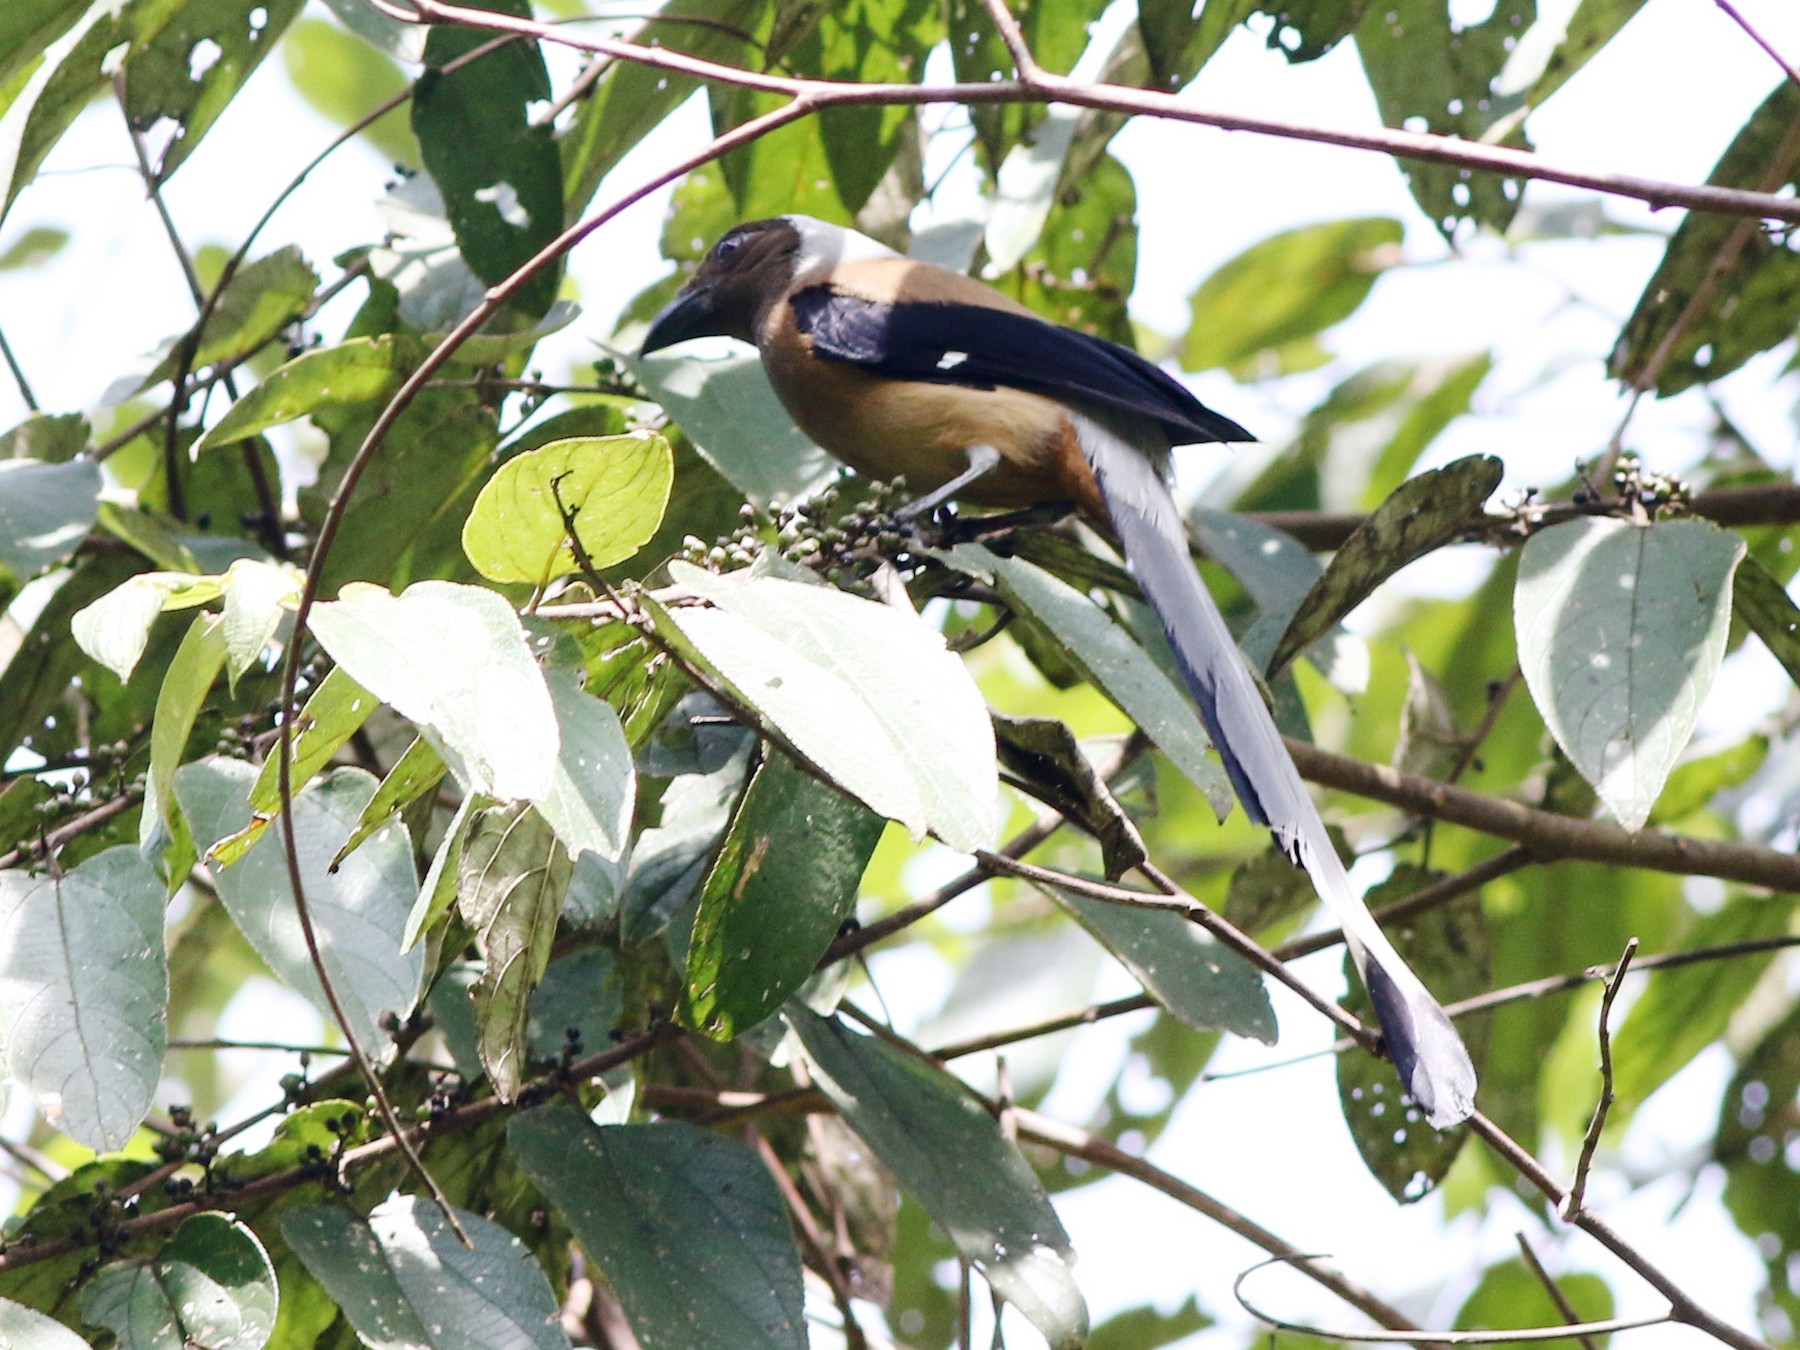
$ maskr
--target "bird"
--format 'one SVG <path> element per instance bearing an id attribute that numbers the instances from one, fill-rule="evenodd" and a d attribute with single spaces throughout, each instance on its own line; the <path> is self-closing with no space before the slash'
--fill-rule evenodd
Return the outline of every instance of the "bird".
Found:
<path id="1" fill-rule="evenodd" d="M 1448 1129 L 1472 1115 L 1477 1074 L 1448 1015 L 1389 942 L 1350 880 L 1253 675 L 1190 558 L 1185 523 L 1168 484 L 1173 446 L 1254 440 L 1238 423 L 1206 407 L 1178 379 L 1126 347 L 1048 321 L 976 278 L 904 256 L 862 233 L 805 216 L 791 215 L 741 223 L 720 236 L 642 339 L 644 355 L 699 337 L 729 336 L 755 346 L 774 391 L 801 430 L 833 456 L 868 478 L 904 481 L 924 494 L 909 508 L 915 512 L 952 498 L 972 506 L 1007 509 L 1065 503 L 1117 539 L 1129 570 L 1162 623 L 1180 670 L 1240 802 L 1334 910 L 1405 1090 L 1436 1129 Z"/>

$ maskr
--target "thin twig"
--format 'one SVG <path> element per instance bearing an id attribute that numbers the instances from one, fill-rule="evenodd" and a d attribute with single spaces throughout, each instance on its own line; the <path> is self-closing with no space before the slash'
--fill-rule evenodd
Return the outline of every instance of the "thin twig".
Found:
<path id="1" fill-rule="evenodd" d="M 1800 70 L 1777 50 L 1740 12 L 1729 0 L 1715 0 L 1715 4 L 1745 32 L 1775 63 L 1792 83 L 1800 88 Z"/>
<path id="2" fill-rule="evenodd" d="M 1481 994 L 1447 1005 L 1446 1010 L 1453 1018 L 1519 1001 L 1572 990 L 1608 978 L 1611 967 L 1595 966 L 1582 971 L 1541 978 Z M 1786 935 L 1657 954 L 1634 960 L 1633 968 L 1638 971 L 1666 970 L 1697 964 L 1800 947 L 1800 936 Z"/>
<path id="3" fill-rule="evenodd" d="M 1512 693 L 1523 679 L 1522 667 L 1515 663 L 1510 674 L 1490 688 L 1482 719 L 1461 749 L 1457 760 L 1446 775 L 1446 782 L 1455 783 L 1475 764 L 1482 746 L 1492 732 Z"/>
<path id="4" fill-rule="evenodd" d="M 1431 1333 L 1435 1344 L 1446 1346 L 1503 1345 L 1518 1342 L 1544 1343 L 1662 1325 L 1672 1320 L 1669 1315 L 1645 1319 L 1614 1319 L 1577 1325 L 1501 1330 L 1443 1331 Z M 1278 1256 L 1257 1263 L 1239 1274 L 1233 1285 L 1233 1295 L 1244 1310 L 1272 1328 L 1327 1342 L 1336 1341 L 1375 1344 L 1417 1343 L 1417 1337 L 1397 1332 L 1378 1332 L 1316 1327 L 1279 1318 L 1251 1303 L 1243 1292 L 1243 1284 L 1254 1274 L 1275 1264 L 1297 1265 L 1310 1257 L 1287 1258 Z"/>
<path id="5" fill-rule="evenodd" d="M 0 330 L 0 355 L 9 369 L 23 401 L 30 412 L 35 413 L 41 410 L 32 388 L 23 370 L 5 337 L 4 332 Z"/>
<path id="6" fill-rule="evenodd" d="M 843 1271 L 804 1197 L 790 1176 L 780 1157 L 760 1130 L 752 1125 L 746 1128 L 751 1143 L 785 1201 L 799 1241 L 815 1268 L 830 1288 L 842 1319 L 847 1350 L 868 1350 L 868 1342 L 855 1315 L 852 1290 Z"/>
<path id="7" fill-rule="evenodd" d="M 1684 1289 L 1592 1211 L 1584 1208 L 1570 1222 L 1592 1237 L 1671 1302 L 1670 1319 L 1702 1330 L 1735 1350 L 1773 1350 L 1765 1342 L 1738 1329 L 1702 1308 Z M 1555 1209 L 1560 1210 L 1566 1197 L 1553 1176 L 1528 1152 L 1479 1110 L 1469 1118 L 1468 1128 L 1543 1195 Z"/>
<path id="8" fill-rule="evenodd" d="M 1531 864 L 1536 860 L 1530 850 L 1522 846 L 1514 846 L 1459 873 L 1444 877 L 1399 900 L 1373 911 L 1373 918 L 1384 928 L 1437 908 Z M 1344 938 L 1340 928 L 1296 938 L 1272 950 L 1275 957 L 1285 962 L 1340 944 Z"/>
<path id="9" fill-rule="evenodd" d="M 1405 1315 L 1319 1258 L 1307 1254 L 1233 1208 L 1139 1156 L 1130 1154 L 1093 1132 L 1057 1121 L 1027 1108 L 1013 1108 L 1021 1138 L 1134 1179 L 1206 1217 L 1268 1253 L 1292 1262 L 1296 1268 L 1381 1326 L 1406 1334 L 1422 1347 L 1441 1343 L 1434 1334 L 1427 1336 Z"/>
<path id="10" fill-rule="evenodd" d="M 1524 1263 L 1537 1279 L 1568 1325 L 1572 1327 L 1582 1322 L 1578 1311 L 1543 1265 L 1527 1239 L 1522 1229 L 1514 1234 Z M 1592 1332 L 1581 1332 L 1576 1337 L 1584 1350 L 1600 1350 Z"/>
<path id="11" fill-rule="evenodd" d="M 239 1040 L 224 1038 L 178 1039 L 167 1041 L 168 1050 L 235 1050 L 268 1051 L 297 1054 L 312 1055 L 346 1056 L 350 1053 L 346 1048 L 321 1045 L 299 1045 L 274 1041 L 252 1040 Z"/>
<path id="12" fill-rule="evenodd" d="M 1563 1205 L 1562 1216 L 1566 1221 L 1574 1218 L 1584 1207 L 1586 1186 L 1593 1159 L 1597 1150 L 1606 1119 L 1615 1098 L 1611 1040 L 1609 1021 L 1612 1006 L 1638 946 L 1638 938 L 1630 938 L 1613 973 L 1606 984 L 1598 1017 L 1598 1040 L 1601 1080 L 1600 1094 L 1581 1149 L 1571 1187 Z"/>
<path id="13" fill-rule="evenodd" d="M 984 5 L 1012 59 L 1021 78 L 1029 81 L 1042 73 L 1034 55 L 1030 50 L 1017 21 L 1003 0 L 983 0 Z"/>
<path id="14" fill-rule="evenodd" d="M 47 858 L 65 843 L 124 813 L 142 800 L 142 790 L 121 794 L 86 811 L 60 826 L 46 833 L 34 842 L 21 845 L 0 855 L 0 870 Z"/>
<path id="15" fill-rule="evenodd" d="M 1352 1014 L 1316 993 L 1282 964 L 1273 954 L 1188 894 L 1151 863 L 1141 864 L 1139 869 L 1160 891 L 1149 892 L 1103 883 L 985 852 L 977 852 L 976 857 L 994 869 L 1054 890 L 1058 889 L 1104 902 L 1179 914 L 1202 928 L 1302 998 L 1317 1011 L 1364 1044 L 1373 1046 L 1375 1038 Z"/>

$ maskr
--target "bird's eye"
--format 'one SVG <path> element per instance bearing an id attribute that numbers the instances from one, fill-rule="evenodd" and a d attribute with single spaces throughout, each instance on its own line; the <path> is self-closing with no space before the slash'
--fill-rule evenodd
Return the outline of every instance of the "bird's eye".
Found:
<path id="1" fill-rule="evenodd" d="M 733 234 L 728 234 L 717 241 L 710 253 L 710 260 L 716 262 L 723 262 L 730 258 L 741 246 L 743 239 L 741 235 Z"/>

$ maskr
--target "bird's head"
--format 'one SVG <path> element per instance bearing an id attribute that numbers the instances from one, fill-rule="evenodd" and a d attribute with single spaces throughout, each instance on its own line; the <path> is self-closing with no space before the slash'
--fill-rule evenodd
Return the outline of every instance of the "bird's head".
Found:
<path id="1" fill-rule="evenodd" d="M 898 257 L 891 249 L 859 233 L 802 214 L 746 222 L 731 229 L 716 242 L 675 299 L 656 316 L 640 349 L 645 355 L 689 339 L 708 336 L 729 336 L 753 343 L 766 310 L 797 286 L 824 276 L 841 263 L 877 257 Z"/>
<path id="2" fill-rule="evenodd" d="M 803 247 L 802 233 L 790 218 L 774 218 L 739 224 L 718 239 L 674 300 L 656 316 L 640 348 L 644 355 L 699 336 L 729 336 L 753 342 L 756 323 L 764 307 L 784 293 L 791 282 Z"/>

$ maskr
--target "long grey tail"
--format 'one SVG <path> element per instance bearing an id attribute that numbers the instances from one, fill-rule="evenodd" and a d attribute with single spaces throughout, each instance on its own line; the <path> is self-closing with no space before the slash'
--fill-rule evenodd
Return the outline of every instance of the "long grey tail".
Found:
<path id="1" fill-rule="evenodd" d="M 1289 860 L 1306 871 L 1319 895 L 1334 909 L 1402 1082 L 1435 1128 L 1447 1129 L 1472 1114 L 1476 1076 L 1470 1057 L 1448 1016 L 1388 941 L 1348 877 L 1308 791 L 1284 745 L 1258 685 L 1189 557 L 1185 530 L 1156 458 L 1095 421 L 1080 417 L 1077 425 L 1131 570 L 1162 621 L 1178 663 L 1247 815 L 1268 828 Z"/>

